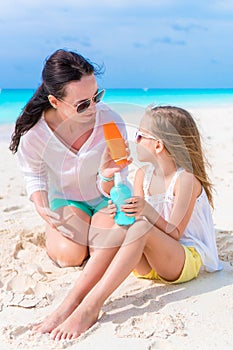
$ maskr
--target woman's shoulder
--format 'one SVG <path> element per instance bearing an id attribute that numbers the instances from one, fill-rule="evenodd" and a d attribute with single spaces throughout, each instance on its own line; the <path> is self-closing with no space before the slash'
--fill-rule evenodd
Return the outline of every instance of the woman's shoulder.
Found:
<path id="1" fill-rule="evenodd" d="M 23 135 L 21 136 L 21 140 L 23 143 L 30 144 L 30 145 L 34 144 L 36 140 L 44 140 L 47 138 L 46 135 L 49 136 L 49 133 L 47 129 L 46 124 L 43 118 L 40 118 L 38 122 L 30 129 Z"/>

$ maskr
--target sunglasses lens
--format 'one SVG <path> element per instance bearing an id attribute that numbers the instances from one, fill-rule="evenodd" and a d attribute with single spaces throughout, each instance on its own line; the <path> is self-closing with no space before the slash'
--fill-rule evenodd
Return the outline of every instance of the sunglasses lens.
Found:
<path id="1" fill-rule="evenodd" d="M 77 106 L 77 112 L 80 113 L 84 112 L 85 110 L 89 108 L 91 101 L 89 100 L 85 100 L 87 101 L 84 101 Z"/>
<path id="2" fill-rule="evenodd" d="M 139 143 L 140 142 L 142 137 L 141 134 L 140 135 L 137 131 L 135 137 L 136 143 Z"/>
<path id="3" fill-rule="evenodd" d="M 93 101 L 96 103 L 100 102 L 102 99 L 104 95 L 104 92 L 106 91 L 102 90 L 100 91 L 94 96 Z"/>
<path id="4" fill-rule="evenodd" d="M 87 110 L 90 106 L 92 99 L 94 103 L 96 103 L 100 102 L 104 95 L 105 90 L 102 90 L 100 91 L 92 98 L 82 102 L 77 106 L 77 112 L 80 113 L 81 113 Z"/>

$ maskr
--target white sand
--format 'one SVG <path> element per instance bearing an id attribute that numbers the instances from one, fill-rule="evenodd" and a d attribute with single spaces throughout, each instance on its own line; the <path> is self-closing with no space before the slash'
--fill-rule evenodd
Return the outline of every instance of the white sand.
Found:
<path id="1" fill-rule="evenodd" d="M 233 152 L 233 108 L 197 109 L 193 113 L 198 122 L 206 144 L 207 154 L 213 166 L 211 178 L 216 188 L 214 217 L 219 255 L 223 261 L 224 271 L 211 274 L 202 273 L 198 279 L 182 285 L 167 286 L 149 281 L 137 280 L 131 274 L 106 302 L 103 308 L 103 315 L 97 323 L 77 340 L 56 342 L 50 339 L 48 335 L 35 334 L 30 331 L 30 324 L 42 319 L 52 311 L 64 297 L 73 284 L 80 272 L 79 268 L 60 269 L 53 264 L 46 255 L 44 247 L 44 225 L 26 196 L 22 177 L 19 171 L 15 157 L 8 151 L 9 131 L 11 127 L 0 127 L 0 208 L 1 212 L 0 227 L 0 241 L 1 245 L 0 262 L 0 350 L 31 349 L 105 349 L 143 350 L 147 349 L 172 350 L 194 349 L 209 350 L 233 350 L 233 220 L 232 212 Z"/>

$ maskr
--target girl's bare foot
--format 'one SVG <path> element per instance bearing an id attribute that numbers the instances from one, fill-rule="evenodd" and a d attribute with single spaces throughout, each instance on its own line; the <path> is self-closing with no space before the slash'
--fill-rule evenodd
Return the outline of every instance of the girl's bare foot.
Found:
<path id="1" fill-rule="evenodd" d="M 68 340 L 74 339 L 80 336 L 84 332 L 88 329 L 97 321 L 100 309 L 96 305 L 92 307 L 90 306 L 80 305 L 66 320 L 54 329 L 51 333 L 51 338 L 55 340 L 67 339 Z"/>
<path id="2" fill-rule="evenodd" d="M 45 320 L 36 325 L 31 329 L 34 331 L 40 333 L 49 333 L 53 330 L 60 324 L 66 320 L 66 318 L 70 316 L 77 306 L 79 304 L 74 304 L 76 305 L 70 305 L 69 307 L 65 307 L 62 305 L 59 306 L 57 310 L 55 310 L 52 314 L 45 318 Z"/>

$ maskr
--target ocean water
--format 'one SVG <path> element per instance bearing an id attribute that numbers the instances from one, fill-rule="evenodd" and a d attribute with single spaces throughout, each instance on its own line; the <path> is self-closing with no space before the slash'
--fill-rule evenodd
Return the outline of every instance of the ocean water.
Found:
<path id="1" fill-rule="evenodd" d="M 233 106 L 233 89 L 106 89 L 105 95 L 103 101 L 110 104 L 113 103 L 140 105 L 139 106 L 145 107 L 150 104 L 161 105 L 167 104 L 174 105 L 184 108 L 188 108 L 218 106 Z M 32 96 L 35 90 L 31 89 L 2 89 L 0 92 L 0 124 L 10 124 L 15 122 L 25 105 Z"/>

